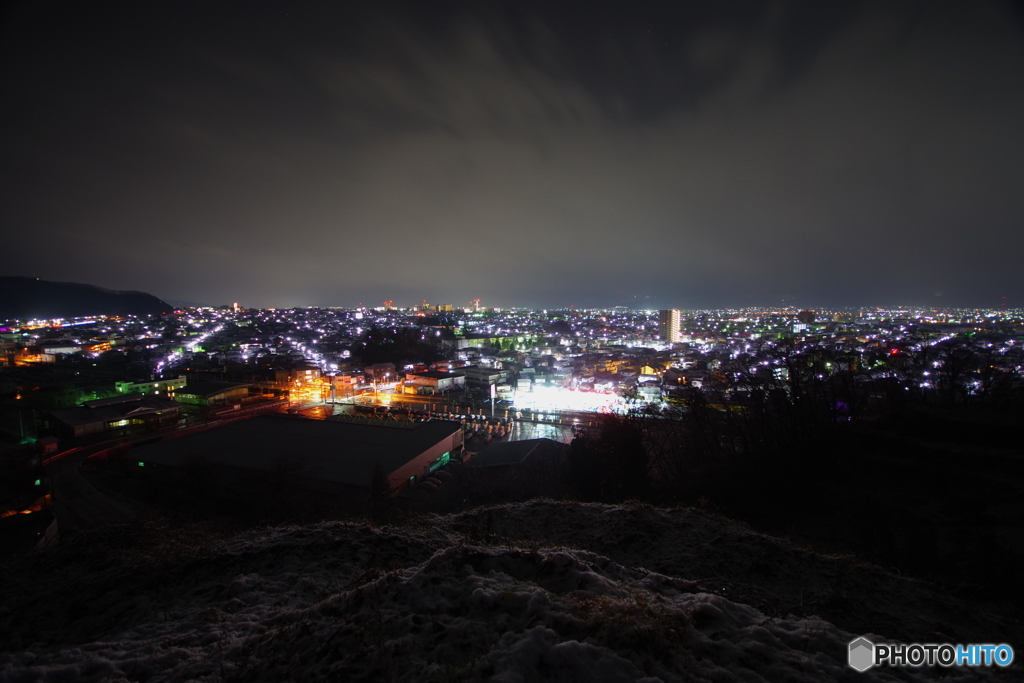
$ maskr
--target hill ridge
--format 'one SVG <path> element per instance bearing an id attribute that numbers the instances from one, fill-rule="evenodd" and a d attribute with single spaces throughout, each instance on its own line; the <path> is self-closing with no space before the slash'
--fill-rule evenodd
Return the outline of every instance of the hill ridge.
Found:
<path id="1" fill-rule="evenodd" d="M 53 281 L 24 276 L 0 276 L 0 319 L 70 318 L 97 315 L 143 315 L 168 313 L 174 310 L 173 306 L 151 294 L 137 290 L 116 290 L 85 283 Z"/>

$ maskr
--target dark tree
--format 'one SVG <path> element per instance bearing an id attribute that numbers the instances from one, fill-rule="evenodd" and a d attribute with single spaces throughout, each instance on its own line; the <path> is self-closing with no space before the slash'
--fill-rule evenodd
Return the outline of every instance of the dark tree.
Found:
<path id="1" fill-rule="evenodd" d="M 547 326 L 546 330 L 549 335 L 569 335 L 572 331 L 571 325 L 567 321 L 559 319 L 554 321 Z"/>
<path id="2" fill-rule="evenodd" d="M 353 354 L 360 356 L 364 364 L 371 364 L 391 362 L 400 367 L 408 360 L 431 362 L 438 360 L 442 357 L 440 339 L 432 334 L 428 335 L 421 329 L 412 327 L 400 328 L 382 328 L 374 326 L 365 332 L 353 348 Z"/>
<path id="3" fill-rule="evenodd" d="M 379 514 L 384 512 L 389 507 L 394 491 L 391 485 L 387 470 L 382 464 L 378 462 L 374 466 L 370 476 L 368 502 L 369 500 L 370 510 L 372 514 Z"/>
<path id="4" fill-rule="evenodd" d="M 648 456 L 643 440 L 643 433 L 636 421 L 624 416 L 607 416 L 597 429 L 597 434 L 583 433 L 573 440 L 569 458 L 569 468 L 572 488 L 580 499 L 612 502 L 645 497 L 650 489 Z"/>
<path id="5" fill-rule="evenodd" d="M 385 500 L 391 497 L 394 492 L 390 482 L 387 469 L 379 462 L 374 465 L 371 475 L 369 485 L 369 494 L 371 501 L 378 502 Z"/>

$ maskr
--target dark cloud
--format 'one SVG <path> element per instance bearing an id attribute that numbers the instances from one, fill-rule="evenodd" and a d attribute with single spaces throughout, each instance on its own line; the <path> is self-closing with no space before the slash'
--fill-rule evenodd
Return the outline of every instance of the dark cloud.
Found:
<path id="1" fill-rule="evenodd" d="M 898 302 L 985 305 L 1007 294 L 1020 302 L 1024 166 L 1024 33 L 1012 6 L 998 3 L 804 3 L 536 4 L 388 4 L 356 9 L 304 3 L 147 7 L 100 4 L 55 11 L 27 3 L 5 24 L 4 87 L 17 105 L 5 117 L 3 178 L 12 192 L 3 212 L 16 272 L 151 292 L 165 298 L 271 306 L 432 301 L 459 304 L 479 296 L 492 305 L 609 305 L 647 301 L 653 306 L 760 305 L 787 299 L 814 305 Z"/>

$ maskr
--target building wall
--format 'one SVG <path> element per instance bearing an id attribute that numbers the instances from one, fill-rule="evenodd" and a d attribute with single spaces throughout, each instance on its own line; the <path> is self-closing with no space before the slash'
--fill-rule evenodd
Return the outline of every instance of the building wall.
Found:
<path id="1" fill-rule="evenodd" d="M 472 384 L 477 385 L 498 384 L 508 379 L 508 375 L 507 371 L 484 368 L 464 368 L 459 371 L 465 375 L 466 382 Z"/>
<path id="2" fill-rule="evenodd" d="M 188 394 L 175 394 L 173 399 L 183 404 L 196 405 L 208 405 L 215 406 L 239 403 L 249 395 L 249 386 L 241 386 L 224 390 L 208 396 L 199 396 Z"/>
<path id="3" fill-rule="evenodd" d="M 663 340 L 672 343 L 680 342 L 680 310 L 676 309 L 659 311 L 659 331 Z"/>
<path id="4" fill-rule="evenodd" d="M 398 469 L 389 474 L 389 480 L 393 489 L 397 491 L 402 491 L 408 486 L 411 476 L 421 480 L 428 472 L 430 464 L 445 453 L 451 453 L 454 458 L 462 445 L 462 433 L 460 429 L 444 439 Z"/>
<path id="5" fill-rule="evenodd" d="M 411 373 L 407 373 L 405 381 L 406 385 L 431 388 L 437 391 L 446 391 L 460 387 L 465 385 L 466 380 L 465 376 L 459 375 L 455 375 L 450 377 L 440 378 L 425 377 Z"/>
<path id="6" fill-rule="evenodd" d="M 174 379 L 135 383 L 127 382 L 116 382 L 115 386 L 118 392 L 122 394 L 142 393 L 146 394 L 150 394 L 156 391 L 168 392 L 179 389 L 187 384 L 186 377 L 179 377 Z"/>

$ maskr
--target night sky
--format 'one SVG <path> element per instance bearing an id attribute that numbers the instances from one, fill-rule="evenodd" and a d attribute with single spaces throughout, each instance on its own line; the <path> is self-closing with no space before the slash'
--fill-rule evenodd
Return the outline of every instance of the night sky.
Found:
<path id="1" fill-rule="evenodd" d="M 694 307 L 887 305 L 1024 306 L 1024 11 L 1020 4 L 979 0 L 970 2 L 519 2 L 32 2 L 7 9 L 1 38 L 3 273 L 147 291 L 166 300 L 257 306 L 447 303 L 501 306 L 585 306 Z"/>

